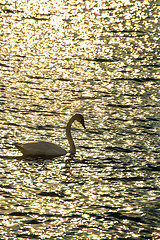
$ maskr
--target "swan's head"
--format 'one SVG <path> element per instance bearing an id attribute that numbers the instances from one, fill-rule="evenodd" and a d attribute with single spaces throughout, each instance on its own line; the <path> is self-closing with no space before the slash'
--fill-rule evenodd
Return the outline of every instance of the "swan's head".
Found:
<path id="1" fill-rule="evenodd" d="M 77 120 L 80 124 L 81 122 L 81 124 L 84 128 L 85 129 L 86 129 L 84 121 L 84 119 L 83 115 L 79 114 L 75 114 L 74 116 L 75 120 Z"/>

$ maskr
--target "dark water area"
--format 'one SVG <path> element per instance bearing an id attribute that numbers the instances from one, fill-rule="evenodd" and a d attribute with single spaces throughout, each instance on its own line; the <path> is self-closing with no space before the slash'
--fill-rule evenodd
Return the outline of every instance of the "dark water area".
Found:
<path id="1" fill-rule="evenodd" d="M 160 1 L 64 1 L 25 1 L 1 1 L 0 6 L 0 179 L 0 239 L 71 239 L 94 239 L 98 240 L 111 239 L 160 239 L 160 100 Z M 68 120 L 75 113 L 83 114 L 85 120 L 86 130 L 82 129 L 79 123 L 75 122 L 72 128 L 73 137 L 77 150 L 76 155 L 72 157 L 68 155 L 55 158 L 43 159 L 30 159 L 23 157 L 13 144 L 17 142 L 24 143 L 41 140 L 58 144 L 68 151 L 69 147 L 65 131 Z"/>

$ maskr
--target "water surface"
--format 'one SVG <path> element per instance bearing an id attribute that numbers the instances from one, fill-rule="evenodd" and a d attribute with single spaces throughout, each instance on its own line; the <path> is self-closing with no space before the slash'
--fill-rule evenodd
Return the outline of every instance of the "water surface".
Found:
<path id="1" fill-rule="evenodd" d="M 159 33 L 160 29 L 159 19 L 160 7 L 159 1 L 72 1 L 68 2 L 58 1 L 38 1 L 19 1 L 15 3 L 8 1 L 0 4 L 0 126 L 1 130 L 0 145 L 0 239 L 136 239 L 160 239 L 160 183 L 160 162 L 159 153 L 160 117 L 159 113 L 160 47 Z M 74 124 L 72 131 L 77 149 L 76 155 L 72 158 L 65 156 L 54 159 L 35 159 L 31 161 L 20 157 L 21 153 L 13 146 L 14 142 L 25 143 L 31 141 L 43 140 L 56 143 L 69 150 L 65 134 L 65 128 L 68 120 L 74 113 L 80 113 L 84 115 L 87 130 L 85 132 L 78 123 Z"/>

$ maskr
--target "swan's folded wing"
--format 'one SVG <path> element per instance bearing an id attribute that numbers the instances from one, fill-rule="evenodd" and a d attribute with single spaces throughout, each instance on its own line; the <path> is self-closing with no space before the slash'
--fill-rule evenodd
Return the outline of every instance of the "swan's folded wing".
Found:
<path id="1" fill-rule="evenodd" d="M 29 143 L 22 145 L 15 143 L 17 144 L 13 144 L 24 154 L 22 155 L 29 156 L 50 156 L 54 157 L 58 156 L 65 155 L 67 152 L 59 146 L 55 144 L 41 141 L 42 142 Z"/>

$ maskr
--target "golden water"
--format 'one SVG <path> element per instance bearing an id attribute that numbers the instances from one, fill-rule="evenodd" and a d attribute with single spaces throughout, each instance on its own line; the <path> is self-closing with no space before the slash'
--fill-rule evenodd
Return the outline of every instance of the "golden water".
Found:
<path id="1" fill-rule="evenodd" d="M 160 45 L 159 34 L 160 28 L 159 21 L 160 5 L 159 1 L 46 1 L 22 1 L 3 1 L 0 6 L 0 133 L 0 239 L 7 239 L 114 239 L 159 239 L 160 235 L 159 184 L 160 177 L 159 140 L 159 115 Z M 65 128 L 68 120 L 74 113 L 80 113 L 84 115 L 87 130 L 85 132 L 78 123 L 74 124 L 72 131 L 78 153 L 71 159 L 68 155 L 54 159 L 29 161 L 18 157 L 22 154 L 13 146 L 14 142 L 25 143 L 31 141 L 43 140 L 56 143 L 69 150 L 65 134 Z"/>

